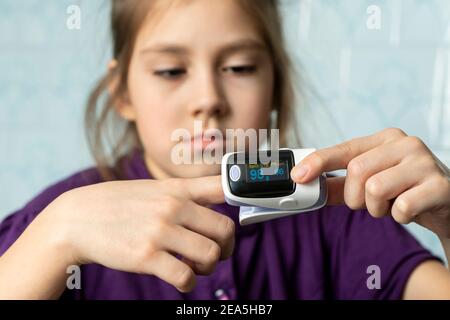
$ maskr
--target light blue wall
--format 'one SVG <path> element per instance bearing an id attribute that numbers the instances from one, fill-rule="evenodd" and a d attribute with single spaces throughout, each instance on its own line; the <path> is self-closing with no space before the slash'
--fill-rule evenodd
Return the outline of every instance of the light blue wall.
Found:
<path id="1" fill-rule="evenodd" d="M 410 135 L 419 136 L 449 166 L 450 159 L 450 1 L 444 0 L 338 0 L 287 0 L 285 6 L 287 33 L 293 54 L 302 65 L 303 75 L 312 89 L 307 90 L 309 101 L 299 114 L 301 131 L 304 144 L 322 147 L 334 144 L 355 137 L 371 134 L 387 127 L 400 127 Z M 442 257 L 443 253 L 438 239 L 431 232 L 411 223 L 408 227 L 423 244 Z M 366 23 L 369 17 L 367 10 L 370 5 L 377 5 L 381 14 L 380 29 L 369 29 Z"/>
<path id="2" fill-rule="evenodd" d="M 33 196 L 49 184 L 91 163 L 86 147 L 83 129 L 83 111 L 88 92 L 96 80 L 105 69 L 108 53 L 107 15 L 108 1 L 32 0 L 0 0 L 0 154 L 0 217 L 21 206 Z M 66 27 L 67 9 L 72 3 L 81 6 L 81 30 L 70 30 Z"/>
<path id="3" fill-rule="evenodd" d="M 286 28 L 290 47 L 297 60 L 302 62 L 302 75 L 307 81 L 309 102 L 298 114 L 304 144 L 319 147 L 331 145 L 353 137 L 370 134 L 389 126 L 400 127 L 410 134 L 420 136 L 445 163 L 450 164 L 450 24 L 450 1 L 444 0 L 340 0 L 283 0 Z M 82 129 L 82 116 L 88 91 L 104 70 L 109 54 L 107 26 L 108 0 L 20 0 L 0 0 L 0 7 L 0 189 L 0 218 L 22 205 L 48 184 L 91 164 Z M 66 26 L 67 8 L 74 4 L 81 8 L 81 30 L 68 30 Z M 366 27 L 367 9 L 371 5 L 377 5 L 381 11 L 381 30 L 371 30 Z M 420 228 L 409 226 L 426 246 L 442 255 L 436 237 Z"/>

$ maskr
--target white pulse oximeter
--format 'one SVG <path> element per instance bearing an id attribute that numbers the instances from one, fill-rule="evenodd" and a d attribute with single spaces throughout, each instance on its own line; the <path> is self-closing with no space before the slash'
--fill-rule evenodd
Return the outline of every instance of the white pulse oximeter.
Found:
<path id="1" fill-rule="evenodd" d="M 246 225 L 303 212 L 311 211 L 322 207 L 326 204 L 327 198 L 326 175 L 324 173 L 314 180 L 305 184 L 296 184 L 290 177 L 290 173 L 293 167 L 309 154 L 315 151 L 315 149 L 285 149 L 278 150 L 278 157 L 271 157 L 271 151 L 259 151 L 255 154 L 250 154 L 243 152 L 228 153 L 224 155 L 221 166 L 222 182 L 226 202 L 231 205 L 241 206 L 239 216 L 240 225 Z M 261 159 L 277 159 L 268 161 Z"/>

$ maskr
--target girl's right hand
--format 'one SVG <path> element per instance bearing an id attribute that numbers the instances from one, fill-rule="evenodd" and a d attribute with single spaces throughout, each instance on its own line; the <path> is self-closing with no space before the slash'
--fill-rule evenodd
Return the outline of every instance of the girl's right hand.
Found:
<path id="1" fill-rule="evenodd" d="M 179 291 L 186 292 L 191 291 L 195 285 L 195 274 L 209 274 L 214 270 L 218 260 L 228 258 L 232 253 L 234 245 L 234 224 L 233 220 L 206 207 L 209 204 L 225 202 L 219 176 L 188 179 L 116 181 L 102 183 L 74 189 L 63 194 L 46 209 L 47 219 L 62 238 L 74 264 L 96 263 L 114 269 L 130 272 L 154 275 L 176 287 Z M 178 259 L 175 255 L 180 255 L 183 259 Z"/>

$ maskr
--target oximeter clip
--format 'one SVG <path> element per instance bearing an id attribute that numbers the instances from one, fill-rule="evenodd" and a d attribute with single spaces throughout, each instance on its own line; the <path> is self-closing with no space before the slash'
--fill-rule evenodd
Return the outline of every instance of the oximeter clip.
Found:
<path id="1" fill-rule="evenodd" d="M 309 154 L 315 151 L 315 149 L 289 149 L 285 148 L 274 151 L 263 150 L 253 154 L 242 152 L 226 153 L 223 158 L 221 166 L 222 182 L 226 202 L 231 205 L 240 206 L 239 221 L 241 225 L 246 225 L 300 213 L 312 211 L 323 207 L 327 201 L 326 173 L 324 173 L 314 180 L 305 184 L 296 184 L 290 177 L 290 173 L 293 167 Z"/>

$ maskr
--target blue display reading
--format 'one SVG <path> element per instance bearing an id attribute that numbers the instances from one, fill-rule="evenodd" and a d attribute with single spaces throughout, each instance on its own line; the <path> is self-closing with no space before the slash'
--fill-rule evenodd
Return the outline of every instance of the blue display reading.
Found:
<path id="1" fill-rule="evenodd" d="M 287 164 L 284 162 L 280 162 L 276 171 L 274 174 L 264 174 L 263 168 L 268 168 L 268 165 L 256 164 L 251 164 L 247 166 L 247 182 L 265 182 L 285 180 L 289 179 L 289 173 L 287 169 Z"/>

